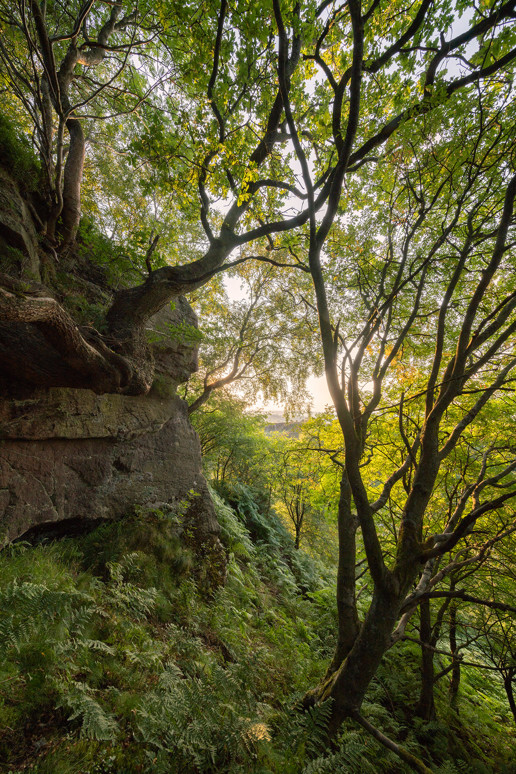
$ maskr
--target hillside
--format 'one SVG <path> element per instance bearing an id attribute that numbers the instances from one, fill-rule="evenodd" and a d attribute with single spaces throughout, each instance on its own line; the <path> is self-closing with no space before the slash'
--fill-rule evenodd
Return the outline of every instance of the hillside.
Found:
<path id="1" fill-rule="evenodd" d="M 302 714 L 298 705 L 307 686 L 317 679 L 335 645 L 334 570 L 295 550 L 287 531 L 272 513 L 265 520 L 248 492 L 235 511 L 214 494 L 229 564 L 226 587 L 207 597 L 192 575 L 192 554 L 178 543 L 177 529 L 183 515 L 144 510 L 119 522 L 102 526 L 82 537 L 35 545 L 15 543 L 0 556 L 0 638 L 0 753 L 4 771 L 40 774 L 98 774 L 252 772 L 287 774 L 408 772 L 412 769 L 357 727 L 344 726 L 335 751 L 325 752 L 326 705 Z M 418 650 L 408 642 L 389 653 L 368 695 L 367 714 L 430 764 L 435 774 L 458 774 L 463 771 L 503 774 L 514 773 L 515 729 L 497 683 L 464 668 L 459 715 L 448 706 L 445 686 L 437 691 L 438 721 L 415 721 L 413 713 L 418 691 Z"/>

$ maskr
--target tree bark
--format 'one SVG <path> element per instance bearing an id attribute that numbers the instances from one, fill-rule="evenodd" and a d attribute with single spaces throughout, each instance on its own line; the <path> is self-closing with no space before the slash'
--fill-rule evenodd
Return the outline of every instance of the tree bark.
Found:
<path id="1" fill-rule="evenodd" d="M 332 711 L 329 727 L 330 736 L 334 736 L 338 731 L 343 721 L 348 717 L 352 717 L 359 711 L 370 684 L 390 643 L 391 634 L 398 616 L 402 599 L 392 590 L 375 588 L 371 605 L 353 645 L 346 658 L 336 672 L 323 684 L 319 700 L 333 699 Z"/>
<path id="2" fill-rule="evenodd" d="M 138 286 L 122 290 L 117 293 L 107 316 L 110 332 L 122 338 L 138 324 L 142 324 L 161 309 L 166 303 L 176 296 L 194 291 L 206 283 L 220 267 L 235 245 L 234 236 L 228 233 L 224 239 L 215 239 L 203 257 L 188 264 L 180 266 L 168 266 L 154 270 L 144 283 Z"/>
<path id="3" fill-rule="evenodd" d="M 419 717 L 427 721 L 434 720 L 436 716 L 434 697 L 434 655 L 432 647 L 432 633 L 430 600 L 423 600 L 419 606 L 420 622 L 421 660 L 421 683 L 419 699 L 414 713 Z"/>
<path id="4" fill-rule="evenodd" d="M 61 230 L 63 241 L 62 247 L 70 245 L 74 242 L 79 225 L 81 213 L 81 188 L 85 156 L 85 140 L 81 122 L 75 118 L 70 118 L 65 122 L 70 138 L 70 144 L 64 169 L 62 200 L 62 226 Z"/>
<path id="5" fill-rule="evenodd" d="M 10 377 L 42 386 L 66 386 L 88 388 L 98 393 L 144 394 L 149 390 L 152 382 L 152 359 L 133 360 L 114 351 L 102 340 L 101 336 L 92 330 L 81 330 L 70 316 L 54 298 L 24 296 L 16 292 L 16 281 L 10 280 L 10 284 L 15 292 L 0 287 L 0 319 L 5 328 L 0 349 L 0 360 Z M 47 367 L 46 362 L 53 364 L 52 368 Z"/>
<path id="6" fill-rule="evenodd" d="M 294 548 L 299 551 L 300 545 L 300 535 L 302 524 L 303 523 L 296 522 L 295 525 L 295 535 Z"/>
<path id="7" fill-rule="evenodd" d="M 513 715 L 514 721 L 516 724 L 516 702 L 513 691 L 513 681 L 516 676 L 516 667 L 512 667 L 514 668 L 509 669 L 506 675 L 504 675 L 504 686 L 508 700 L 511 711 Z"/>
<path id="8" fill-rule="evenodd" d="M 351 510 L 352 503 L 350 486 L 346 471 L 343 469 L 340 484 L 340 492 L 338 508 L 338 528 L 339 548 L 336 597 L 338 617 L 338 638 L 336 650 L 328 672 L 328 676 L 339 668 L 354 644 L 360 627 L 356 605 L 356 581 L 355 577 L 356 557 L 356 532 L 358 524 L 356 515 Z"/>
<path id="9" fill-rule="evenodd" d="M 460 666 L 460 662 L 457 657 L 457 637 L 456 614 L 457 609 L 456 605 L 452 601 L 450 608 L 450 622 L 449 639 L 450 649 L 452 656 L 452 674 L 449 689 L 450 705 L 456 709 L 461 675 Z"/>

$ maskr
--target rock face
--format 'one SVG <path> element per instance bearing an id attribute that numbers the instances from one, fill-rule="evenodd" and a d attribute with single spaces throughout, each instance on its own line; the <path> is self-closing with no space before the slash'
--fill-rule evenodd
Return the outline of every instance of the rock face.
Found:
<path id="1" fill-rule="evenodd" d="M 187 406 L 176 394 L 177 385 L 187 380 L 197 368 L 197 319 L 186 300 L 180 297 L 148 321 L 147 330 L 156 376 L 152 391 L 147 396 L 133 397 L 114 394 L 101 395 L 75 387 L 58 352 L 53 360 L 48 345 L 38 347 L 41 331 L 25 323 L 4 322 L 0 324 L 0 361 L 2 348 L 7 351 L 0 373 L 0 547 L 34 529 L 60 525 L 62 531 L 99 519 L 122 518 L 140 508 L 177 513 L 184 540 L 198 555 L 199 574 L 210 587 L 218 586 L 225 578 L 226 557 L 218 536 L 220 530 L 201 466 L 200 444 L 187 416 Z M 45 257 L 39 248 L 32 208 L 9 176 L 0 168 L 0 273 L 35 283 L 41 280 L 40 263 Z M 82 297 L 101 308 L 109 306 L 112 293 L 97 265 L 78 253 L 66 285 L 69 302 L 75 292 L 76 307 Z M 50 373 L 47 385 L 64 385 L 42 389 L 18 381 L 16 364 L 25 358 L 31 363 L 40 356 L 45 360 L 37 365 Z M 48 272 L 45 294 L 66 302 L 64 291 L 52 286 L 55 273 Z M 8 346 L 10 337 L 28 345 Z M 16 327 L 24 326 L 22 337 Z"/>
<path id="2" fill-rule="evenodd" d="M 195 313 L 184 297 L 178 296 L 172 304 L 166 306 L 150 319 L 146 328 L 153 352 L 155 371 L 158 376 L 159 385 L 159 377 L 176 385 L 187 381 L 192 373 L 197 371 L 198 365 L 196 339 L 197 341 L 198 322 Z"/>
<path id="3" fill-rule="evenodd" d="M 18 259 L 21 276 L 30 279 L 40 281 L 40 269 L 37 245 L 37 237 L 30 211 L 27 204 L 21 196 L 16 185 L 5 171 L 0 168 L 0 247 L 8 262 Z"/>
<path id="4" fill-rule="evenodd" d="M 211 554 L 211 572 L 223 576 L 225 560 L 218 538 L 219 527 L 201 468 L 200 446 L 195 432 L 189 423 L 185 403 L 177 395 L 166 399 L 155 397 L 98 396 L 86 390 L 53 389 L 27 399 L 0 402 L 2 440 L 0 444 L 0 525 L 2 544 L 12 540 L 37 525 L 67 521 L 115 518 L 134 512 L 135 507 L 157 508 L 180 512 L 185 534 L 195 548 Z"/>

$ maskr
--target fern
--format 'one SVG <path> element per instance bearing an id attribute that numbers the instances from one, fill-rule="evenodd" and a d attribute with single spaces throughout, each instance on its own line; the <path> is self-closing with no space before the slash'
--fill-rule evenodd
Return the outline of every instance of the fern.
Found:
<path id="1" fill-rule="evenodd" d="M 77 591 L 63 591 L 48 589 L 45 585 L 26 582 L 20 583 L 14 579 L 0 594 L 0 647 L 11 648 L 18 652 L 24 644 L 30 641 L 33 635 L 37 634 L 40 638 L 47 632 L 49 640 L 56 642 L 59 638 L 59 632 L 79 636 L 83 634 L 97 609 L 92 597 Z"/>
<path id="2" fill-rule="evenodd" d="M 463 770 L 465 773 L 465 769 L 460 769 L 450 761 L 446 761 L 446 762 L 442 764 L 439 768 L 435 770 L 435 774 L 462 774 Z M 468 769 L 469 771 L 469 766 Z"/>
<path id="3" fill-rule="evenodd" d="M 223 542 L 236 557 L 242 560 L 249 561 L 255 552 L 255 549 L 248 532 L 235 512 L 227 503 L 223 501 L 216 491 L 210 488 L 210 493 L 214 503 L 218 521 L 221 527 L 221 538 Z"/>
<path id="4" fill-rule="evenodd" d="M 304 717 L 304 732 L 306 740 L 305 747 L 307 753 L 309 757 L 314 757 L 326 748 L 328 737 L 328 727 L 331 714 L 332 701 L 331 699 L 309 708 Z"/>
<path id="5" fill-rule="evenodd" d="M 118 727 L 114 717 L 103 709 L 95 699 L 92 691 L 85 683 L 73 681 L 64 690 L 61 684 L 57 685 L 61 693 L 60 701 L 57 706 L 65 708 L 72 712 L 68 717 L 69 721 L 81 720 L 81 735 L 100 741 L 112 741 L 116 738 Z"/>
<path id="6" fill-rule="evenodd" d="M 302 774 L 334 774 L 337 772 L 344 774 L 378 774 L 380 770 L 377 766 L 372 764 L 366 757 L 367 749 L 363 743 L 352 739 L 343 746 L 340 750 L 333 754 L 327 755 L 323 755 L 309 762 L 302 770 Z M 395 771 L 400 772 L 403 770 L 397 767 Z"/>
<path id="7" fill-rule="evenodd" d="M 149 755 L 154 762 L 153 772 L 170 774 L 174 772 L 215 771 L 225 770 L 232 760 L 251 763 L 255 757 L 256 746 L 267 737 L 266 728 L 257 712 L 257 702 L 246 687 L 237 668 L 223 669 L 214 663 L 199 676 L 188 676 L 175 664 L 168 664 L 159 681 L 157 689 L 146 696 L 137 711 L 137 721 L 142 740 L 151 748 Z"/>
<path id="8" fill-rule="evenodd" d="M 155 607 L 158 599 L 158 591 L 154 588 L 144 589 L 123 579 L 127 577 L 138 577 L 141 571 L 138 552 L 133 552 L 123 557 L 121 562 L 108 562 L 107 566 L 110 576 L 111 583 L 107 587 L 107 598 L 110 603 L 125 613 L 138 620 L 145 619 Z"/>

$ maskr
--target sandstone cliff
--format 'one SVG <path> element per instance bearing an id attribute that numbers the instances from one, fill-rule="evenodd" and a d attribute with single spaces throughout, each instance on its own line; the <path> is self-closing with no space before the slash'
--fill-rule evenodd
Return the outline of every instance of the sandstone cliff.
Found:
<path id="1" fill-rule="evenodd" d="M 218 538 L 219 528 L 202 470 L 199 441 L 188 419 L 186 404 L 176 395 L 176 387 L 196 369 L 196 346 L 176 332 L 197 325 L 194 312 L 182 296 L 147 322 L 149 344 L 155 373 L 154 386 L 148 395 L 96 394 L 90 390 L 67 387 L 44 387 L 19 378 L 19 373 L 30 373 L 30 360 L 37 357 L 37 331 L 26 323 L 0 321 L 0 540 L 3 545 L 36 528 L 60 524 L 63 531 L 91 520 L 121 518 L 139 508 L 154 508 L 179 514 L 183 538 L 196 550 L 212 585 L 224 581 L 225 556 Z M 55 297 L 58 293 L 52 285 L 52 272 L 45 271 L 47 256 L 40 248 L 30 207 L 8 175 L 0 173 L 0 270 L 6 278 L 41 283 L 47 295 Z M 109 287 L 95 280 L 96 267 L 83 260 L 68 285 L 98 302 L 109 296 Z M 63 383 L 57 354 L 54 365 L 51 360 L 46 365 L 55 375 L 56 384 Z M 13 348 L 13 340 L 30 340 L 30 348 Z"/>

